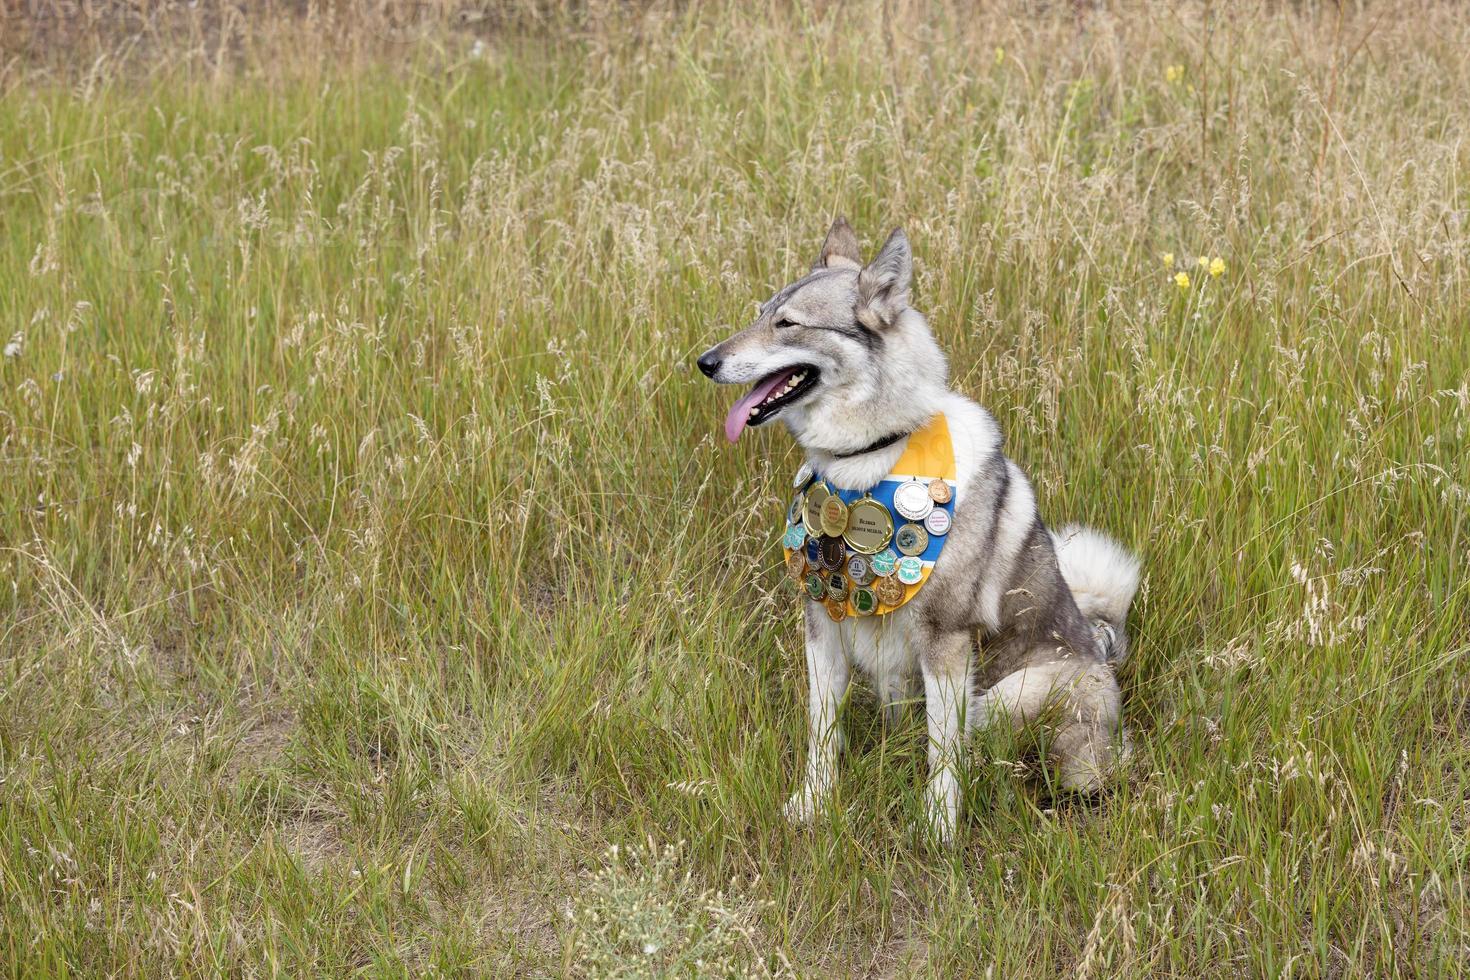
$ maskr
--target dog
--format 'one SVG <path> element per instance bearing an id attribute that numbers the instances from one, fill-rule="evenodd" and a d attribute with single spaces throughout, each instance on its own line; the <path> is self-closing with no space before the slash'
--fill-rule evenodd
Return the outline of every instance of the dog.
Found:
<path id="1" fill-rule="evenodd" d="M 948 426 L 954 459 L 954 509 L 944 546 L 922 587 L 890 615 L 854 616 L 810 595 L 805 602 L 805 655 L 809 684 L 809 742 L 804 778 L 784 809 L 793 822 L 810 822 L 833 790 L 843 736 L 839 713 L 855 666 L 869 676 L 888 720 L 922 691 L 927 714 L 929 776 L 924 796 L 926 823 L 943 842 L 952 841 L 960 818 L 960 773 L 968 731 L 988 725 L 1020 726 L 1039 720 L 1051 730 L 1047 757 L 1065 790 L 1097 791 L 1126 746 L 1115 669 L 1129 653 L 1126 617 L 1139 581 L 1140 562 L 1129 550 L 1098 530 L 1072 525 L 1052 533 L 1041 520 L 1031 485 L 1022 470 L 1004 455 L 999 424 L 986 410 L 948 385 L 948 364 L 924 315 L 911 306 L 912 248 L 901 227 L 893 231 L 871 261 L 863 262 L 856 233 L 843 217 L 833 223 L 809 273 L 781 289 L 761 306 L 754 322 L 698 357 L 697 367 L 717 384 L 753 384 L 726 418 L 725 433 L 733 443 L 745 429 L 781 419 L 829 489 L 864 491 L 888 476 L 912 435 L 941 415 Z"/>

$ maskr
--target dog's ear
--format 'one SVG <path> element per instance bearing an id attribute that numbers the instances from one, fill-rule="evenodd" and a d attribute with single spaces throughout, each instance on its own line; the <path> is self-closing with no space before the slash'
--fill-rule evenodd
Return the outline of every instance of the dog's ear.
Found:
<path id="1" fill-rule="evenodd" d="M 860 322 L 874 330 L 891 325 L 908 306 L 912 271 L 912 258 L 910 245 L 902 228 L 895 228 L 873 260 L 860 270 L 857 286 L 858 292 L 857 316 Z"/>
<path id="2" fill-rule="evenodd" d="M 857 269 L 861 268 L 861 256 L 857 237 L 853 229 L 844 216 L 839 216 L 833 223 L 824 240 L 818 257 L 813 264 L 813 271 L 823 268 L 845 268 Z"/>

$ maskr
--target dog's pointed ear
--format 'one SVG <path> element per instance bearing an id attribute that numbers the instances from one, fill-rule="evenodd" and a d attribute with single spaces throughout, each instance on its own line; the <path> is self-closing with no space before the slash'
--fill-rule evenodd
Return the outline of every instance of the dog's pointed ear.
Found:
<path id="1" fill-rule="evenodd" d="M 855 232 L 844 216 L 839 216 L 833 223 L 824 240 L 818 257 L 812 266 L 813 271 L 824 268 L 843 268 L 860 269 L 862 264 L 858 240 Z"/>
<path id="2" fill-rule="evenodd" d="M 859 320 L 871 329 L 879 329 L 891 325 L 908 306 L 912 272 L 912 258 L 910 245 L 902 228 L 895 228 L 873 260 L 860 270 L 857 286 L 858 294 L 857 315 Z"/>

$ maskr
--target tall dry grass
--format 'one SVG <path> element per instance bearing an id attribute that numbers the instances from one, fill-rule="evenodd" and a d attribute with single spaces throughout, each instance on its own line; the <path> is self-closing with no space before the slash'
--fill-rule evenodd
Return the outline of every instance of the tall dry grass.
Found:
<path id="1" fill-rule="evenodd" d="M 186 10 L 135 44 L 95 28 L 6 59 L 0 84 L 0 786 L 0 950 L 13 974 L 729 972 L 832 975 L 1458 974 L 1465 961 L 1467 547 L 1467 158 L 1470 24 L 1455 5 L 1019 6 L 984 10 L 893 2 L 822 6 L 575 7 L 490 25 L 468 7 L 396 8 L 385 27 L 323 7 Z M 1138 756 L 1106 799 L 1055 798 L 1026 741 L 978 743 L 959 847 L 937 854 L 910 835 L 925 763 L 922 724 L 886 734 L 859 694 L 835 814 L 811 832 L 785 827 L 778 813 L 804 750 L 800 629 L 774 541 L 793 450 L 777 431 L 728 449 L 714 435 L 728 398 L 690 371 L 691 358 L 807 263 L 832 212 L 848 213 L 870 243 L 901 221 L 915 243 L 919 298 L 951 355 L 955 383 L 997 414 L 1050 519 L 1097 523 L 1144 553 L 1146 570 L 1123 687 Z"/>

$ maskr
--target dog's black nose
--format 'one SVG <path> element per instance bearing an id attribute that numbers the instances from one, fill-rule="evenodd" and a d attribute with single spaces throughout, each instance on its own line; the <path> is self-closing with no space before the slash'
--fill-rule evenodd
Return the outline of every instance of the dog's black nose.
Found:
<path id="1" fill-rule="evenodd" d="M 715 349 L 711 349 L 697 359 L 697 364 L 702 373 L 709 378 L 713 378 L 720 368 L 723 360 L 715 354 Z"/>

